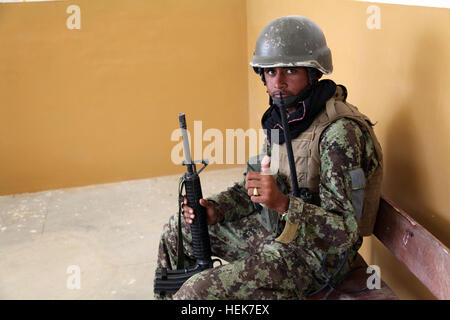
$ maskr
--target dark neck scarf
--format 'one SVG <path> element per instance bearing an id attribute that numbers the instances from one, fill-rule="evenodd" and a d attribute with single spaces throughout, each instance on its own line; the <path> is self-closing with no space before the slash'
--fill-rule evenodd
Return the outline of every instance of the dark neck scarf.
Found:
<path id="1" fill-rule="evenodd" d="M 307 129 L 325 106 L 327 100 L 329 100 L 334 94 L 336 90 L 336 84 L 331 80 L 322 80 L 313 85 L 310 90 L 310 93 L 305 100 L 299 102 L 295 111 L 289 114 L 287 118 L 290 132 L 291 139 L 294 139 Z M 264 114 L 261 121 L 263 129 L 266 129 L 266 134 L 269 141 L 271 144 L 271 135 L 273 129 L 278 130 L 279 144 L 283 144 L 285 142 L 284 135 L 284 130 L 281 122 L 280 109 L 270 99 L 270 107 Z"/>

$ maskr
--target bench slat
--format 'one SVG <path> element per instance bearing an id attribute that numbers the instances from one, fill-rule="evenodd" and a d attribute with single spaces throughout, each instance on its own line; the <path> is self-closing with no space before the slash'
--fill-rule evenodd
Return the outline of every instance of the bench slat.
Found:
<path id="1" fill-rule="evenodd" d="M 450 257 L 448 248 L 418 223 L 405 212 L 398 207 L 395 203 L 383 196 L 381 200 L 374 232 L 375 236 L 428 288 L 438 299 L 450 299 Z"/>

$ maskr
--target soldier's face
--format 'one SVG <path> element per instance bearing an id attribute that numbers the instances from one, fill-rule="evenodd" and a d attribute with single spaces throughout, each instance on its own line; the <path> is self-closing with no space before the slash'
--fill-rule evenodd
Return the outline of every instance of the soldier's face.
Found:
<path id="1" fill-rule="evenodd" d="M 308 84 L 308 76 L 305 67 L 277 67 L 275 68 L 264 68 L 264 74 L 266 82 L 267 90 L 270 96 L 275 97 L 273 96 L 279 97 L 280 91 L 283 97 L 298 95 Z"/>

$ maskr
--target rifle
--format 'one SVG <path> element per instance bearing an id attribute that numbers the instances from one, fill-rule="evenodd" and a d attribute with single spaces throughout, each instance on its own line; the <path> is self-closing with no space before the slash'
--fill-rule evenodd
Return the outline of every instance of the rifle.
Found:
<path id="1" fill-rule="evenodd" d="M 290 171 L 290 175 L 292 187 L 292 191 L 293 196 L 300 198 L 307 203 L 312 203 L 312 195 L 308 188 L 299 188 L 298 183 L 292 147 L 290 133 L 286 113 L 287 112 L 284 101 L 280 91 L 280 111 L 285 140 L 288 159 Z"/>
<path id="2" fill-rule="evenodd" d="M 199 200 L 203 198 L 199 176 L 200 172 L 209 164 L 206 160 L 196 161 L 191 160 L 190 148 L 186 128 L 185 113 L 179 114 L 179 122 L 182 133 L 183 147 L 186 160 L 182 163 L 187 166 L 187 171 L 181 179 L 180 183 L 179 194 L 178 249 L 178 253 L 177 270 L 168 270 L 167 268 L 157 269 L 155 274 L 154 285 L 154 292 L 163 295 L 177 292 L 182 285 L 192 276 L 202 271 L 213 267 L 213 263 L 221 260 L 217 259 L 211 259 L 211 250 L 210 241 L 206 219 L 206 208 L 200 205 Z M 192 242 L 196 264 L 193 268 L 188 268 L 182 269 L 184 261 L 181 226 L 181 209 L 184 198 L 182 194 L 183 185 L 185 187 L 187 203 L 195 212 L 195 217 L 190 227 L 192 235 Z M 204 166 L 197 172 L 196 163 L 200 163 Z"/>

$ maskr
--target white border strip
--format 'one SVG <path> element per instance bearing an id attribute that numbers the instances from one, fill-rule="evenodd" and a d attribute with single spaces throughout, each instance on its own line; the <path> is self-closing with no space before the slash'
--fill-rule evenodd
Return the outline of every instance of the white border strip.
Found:
<path id="1" fill-rule="evenodd" d="M 0 0 L 0 3 L 15 3 L 32 2 L 40 2 L 57 1 L 62 1 L 60 0 Z"/>
<path id="2" fill-rule="evenodd" d="M 441 8 L 450 8 L 450 0 L 379 0 L 375 1 L 365 0 L 356 0 L 354 1 L 365 2 L 375 3 L 394 4 L 404 5 L 417 6 L 432 7 Z M 35 2 L 56 1 L 62 1 L 60 0 L 0 0 L 0 3 L 7 3 L 30 2 Z"/>
<path id="3" fill-rule="evenodd" d="M 450 8 L 450 0 L 379 0 L 375 1 L 365 0 L 357 0 L 355 1 L 364 2 L 378 3 L 391 4 L 397 4 L 401 5 L 418 6 L 428 7 L 445 8 Z"/>

